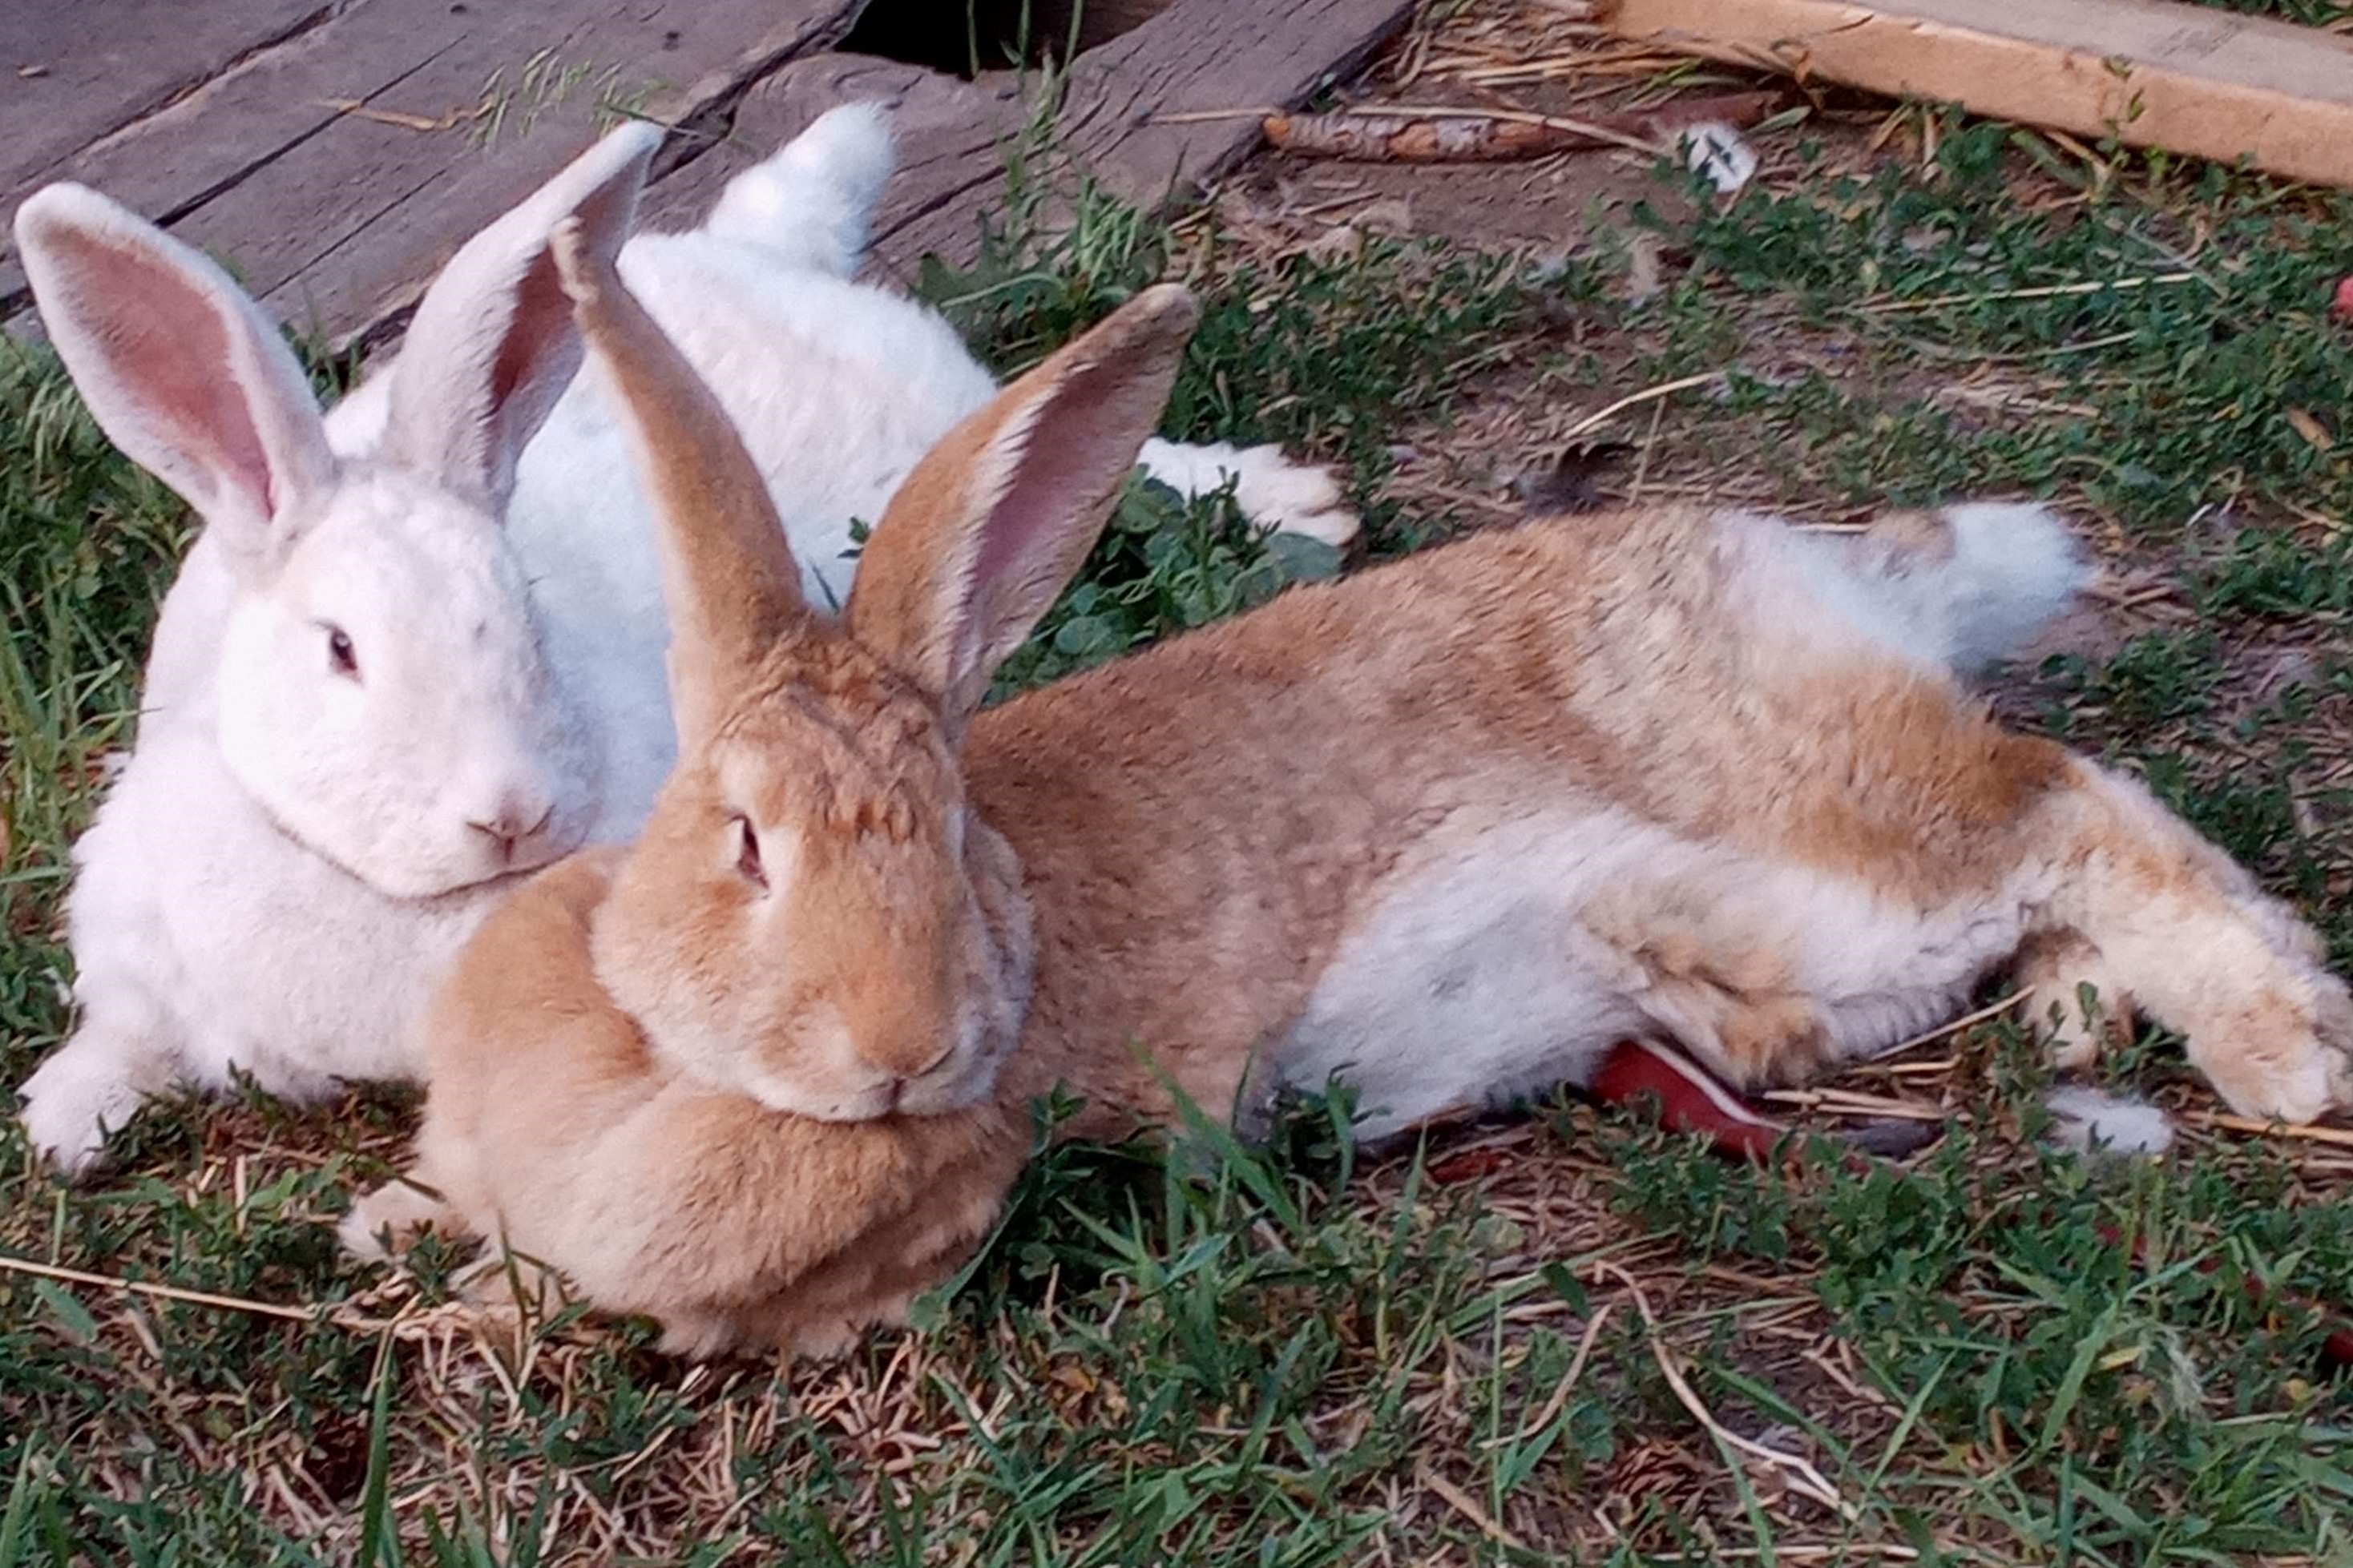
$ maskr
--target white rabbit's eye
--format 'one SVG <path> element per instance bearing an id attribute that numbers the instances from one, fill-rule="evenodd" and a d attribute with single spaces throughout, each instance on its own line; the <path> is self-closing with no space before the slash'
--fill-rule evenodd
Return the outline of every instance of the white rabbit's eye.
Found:
<path id="1" fill-rule="evenodd" d="M 747 880 L 765 890 L 768 885 L 762 859 L 759 842 L 755 832 L 748 818 L 739 815 L 733 818 L 738 838 L 736 870 Z"/>
<path id="2" fill-rule="evenodd" d="M 351 639 L 341 627 L 327 626 L 330 668 L 336 675 L 356 680 L 359 675 L 355 654 Z"/>

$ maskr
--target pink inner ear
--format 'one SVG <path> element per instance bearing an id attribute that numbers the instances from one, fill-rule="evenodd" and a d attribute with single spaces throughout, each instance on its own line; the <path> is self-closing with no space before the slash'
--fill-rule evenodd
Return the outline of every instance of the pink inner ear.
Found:
<path id="1" fill-rule="evenodd" d="M 1014 478 L 1006 494 L 991 512 L 976 557 L 975 578 L 991 618 L 1019 607 L 1039 594 L 1059 592 L 1060 577 L 1076 564 L 1067 558 L 1069 527 L 1073 517 L 1099 503 L 1133 465 L 1134 452 L 1106 456 L 1105 441 L 1123 441 L 1120 401 L 1115 395 L 1105 404 L 1089 384 L 1100 377 L 1082 372 L 1035 414 L 1020 450 L 1009 455 Z M 980 629 L 984 642 L 995 642 L 1001 629 L 986 624 Z M 1049 576 L 1058 579 L 1050 586 L 1040 580 Z"/>
<path id="2" fill-rule="evenodd" d="M 237 491 L 266 518 L 278 503 L 268 457 L 233 371 L 238 346 L 210 300 L 182 278 L 177 269 L 95 239 L 77 236 L 79 282 L 74 310 L 98 335 L 119 384 L 117 391 L 168 447 L 186 457 L 198 471 L 185 478 L 209 480 L 216 500 L 227 490 Z M 134 302 L 136 312 L 126 316 L 113 308 L 114 301 Z"/>
<path id="3" fill-rule="evenodd" d="M 544 249 L 536 256 L 516 288 L 512 322 L 500 346 L 490 384 L 491 406 L 483 412 L 491 424 L 501 423 L 508 402 L 520 391 L 528 394 L 542 390 L 543 378 L 562 374 L 562 350 L 572 342 L 573 322 L 572 303 L 564 292 L 552 252 Z"/>

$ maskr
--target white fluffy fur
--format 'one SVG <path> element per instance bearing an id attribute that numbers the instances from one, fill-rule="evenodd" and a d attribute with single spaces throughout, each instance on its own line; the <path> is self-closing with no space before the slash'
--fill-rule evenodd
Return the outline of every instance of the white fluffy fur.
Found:
<path id="1" fill-rule="evenodd" d="M 1585 1084 L 1616 1041 L 1655 1030 L 1673 1037 L 1718 1073 L 1730 1070 L 1706 1017 L 1686 1011 L 1674 990 L 1653 987 L 1641 969 L 1583 922 L 1597 904 L 1691 910 L 1728 931 L 1767 939 L 1800 958 L 1793 986 L 1817 998 L 1837 1057 L 1855 1059 L 1883 1050 L 1952 1016 L 1976 984 L 2016 950 L 2026 900 L 1970 900 L 1924 915 L 1889 906 L 1855 883 L 1679 837 L 1597 805 L 1436 838 L 1417 851 L 1389 902 L 1335 959 L 1277 1060 L 1284 1080 L 1316 1089 L 1336 1074 L 1357 1088 L 1365 1136 L 1377 1138 L 1463 1104 L 1500 1105 L 1557 1083 Z"/>
<path id="2" fill-rule="evenodd" d="M 2158 1155 L 2170 1149 L 2174 1135 L 2170 1121 L 2161 1110 L 2145 1102 L 2121 1099 L 2084 1085 L 2062 1085 L 2052 1089 L 2044 1100 L 2054 1120 L 2050 1131 L 2051 1140 L 2059 1146 L 2082 1153 L 2102 1151 L 2119 1154 Z"/>
<path id="3" fill-rule="evenodd" d="M 1356 533 L 1359 524 L 1334 477 L 1325 469 L 1293 463 L 1272 444 L 1241 449 L 1224 443 L 1187 446 L 1155 438 L 1145 442 L 1137 459 L 1147 474 L 1184 494 L 1208 494 L 1232 483 L 1235 503 L 1246 516 L 1284 531 L 1306 535 L 1335 546 L 1345 545 Z"/>
<path id="4" fill-rule="evenodd" d="M 218 268 L 92 192 L 53 186 L 19 210 L 19 243 L 53 339 L 108 434 L 195 502 L 207 521 L 164 605 L 150 658 L 138 744 L 76 853 L 69 920 L 81 1024 L 23 1088 L 31 1141 L 71 1173 L 87 1168 L 143 1096 L 181 1081 L 218 1089 L 237 1068 L 271 1091 L 311 1098 L 341 1080 L 409 1076 L 414 1014 L 508 874 L 637 830 L 673 756 L 662 653 L 667 638 L 649 509 L 597 374 L 570 375 L 579 354 L 568 314 L 513 309 L 558 219 L 596 210 L 625 230 L 651 132 L 618 132 L 457 257 L 429 293 L 403 354 L 322 421 L 270 324 Z M 839 601 L 851 580 L 851 522 L 873 521 L 919 457 L 996 386 L 944 321 L 918 303 L 849 279 L 892 154 L 878 106 L 838 108 L 727 189 L 703 229 L 630 239 L 619 258 L 626 280 L 719 395 L 769 483 L 816 599 Z M 1166 447 L 1155 455 L 1179 488 L 1198 492 L 1237 470 L 1245 511 L 1336 541 L 1354 530 L 1327 476 L 1267 453 Z M 207 430 L 240 387 L 274 467 Z M 502 406 L 489 396 L 491 366 L 518 342 L 532 350 L 523 387 Z M 162 361 L 209 391 L 174 403 L 148 395 L 141 373 Z M 357 647 L 358 682 L 328 668 L 328 625 Z M 158 323 L 157 281 L 188 303 Z M 182 342 L 191 322 L 227 343 Z"/>
<path id="5" fill-rule="evenodd" d="M 1777 535 L 1774 548 L 1747 563 L 1753 578 L 1774 595 L 1794 595 L 1790 606 L 1820 605 L 1836 611 L 1842 626 L 1929 666 L 1970 675 L 2026 644 L 2072 604 L 2089 580 L 2090 571 L 2067 529 L 2046 508 L 2033 503 L 1973 502 L 1941 508 L 1937 516 L 1950 529 L 1951 555 L 1926 563 L 1917 552 L 1879 552 L 1867 537 L 1798 532 Z"/>

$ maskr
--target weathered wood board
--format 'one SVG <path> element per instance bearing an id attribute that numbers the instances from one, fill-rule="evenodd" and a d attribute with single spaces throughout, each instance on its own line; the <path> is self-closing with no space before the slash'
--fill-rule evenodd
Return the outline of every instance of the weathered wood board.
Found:
<path id="1" fill-rule="evenodd" d="M 112 135 L 224 73 L 242 58 L 284 45 L 325 20 L 333 8 L 321 0 L 127 0 L 89 5 L 47 0 L 7 0 L 0 5 L 0 193 L 38 182 L 77 151 Z"/>
<path id="2" fill-rule="evenodd" d="M 1005 148 L 1033 115 L 1038 78 L 962 80 L 892 61 L 825 52 L 854 25 L 863 0 L 111 0 L 84 34 L 50 17 L 6 46 L 44 73 L 0 83 L 0 221 L 39 184 L 69 177 L 95 186 L 222 258 L 279 317 L 335 342 L 385 341 L 452 249 L 587 144 L 603 98 L 680 127 L 658 164 L 647 221 L 674 226 L 698 219 L 722 184 L 837 102 L 880 96 L 895 103 L 902 159 L 876 229 L 879 263 L 898 272 L 932 248 L 965 259 L 1003 177 Z M 1225 171 L 1259 142 L 1258 109 L 1292 106 L 1354 68 L 1409 19 L 1413 0 L 1176 0 L 1145 23 L 1082 56 L 1069 73 L 1055 131 L 1058 147 L 1130 198 L 1154 205 Z M 23 310 L 28 300 L 5 228 L 0 228 L 0 318 Z M 103 82 L 104 103 L 56 123 L 47 88 Z M 491 73 L 501 73 L 505 117 L 495 128 L 479 114 Z M 1168 123 L 1165 117 L 1227 108 L 1232 117 Z M 0 0 L 0 7 L 45 7 L 49 0 Z"/>
<path id="3" fill-rule="evenodd" d="M 1602 18 L 1617 35 L 1710 58 L 1778 69 L 1881 92 L 1956 101 L 1976 113 L 2232 163 L 2242 157 L 2260 169 L 2318 184 L 2353 188 L 2353 37 L 2168 0 L 1604 0 Z"/>
<path id="4" fill-rule="evenodd" d="M 41 184 L 66 177 L 90 184 L 229 261 L 250 288 L 286 318 L 343 332 L 396 311 L 454 247 L 544 178 L 589 141 L 601 95 L 630 99 L 657 118 L 691 125 L 718 112 L 768 69 L 838 40 L 851 26 L 864 0 L 350 0 L 329 18 L 244 56 L 175 100 L 34 166 L 20 167 L 0 198 L 0 216 Z M 0 117 L 0 145 L 46 110 L 19 89 L 43 87 L 47 76 L 16 81 Z M 24 302 L 11 241 L 0 237 L 0 311 Z M 473 117 L 494 71 L 502 76 L 503 122 Z M 142 0 L 160 51 L 172 47 L 167 7 Z"/>
<path id="5" fill-rule="evenodd" d="M 1180 0 L 1140 26 L 1082 56 L 1071 70 L 1053 132 L 1058 150 L 1130 201 L 1155 207 L 1229 170 L 1261 142 L 1255 113 L 1208 120 L 1173 119 L 1203 111 L 1298 106 L 1325 84 L 1346 78 L 1410 18 L 1412 0 L 1302 0 L 1280 7 L 1233 0 Z M 834 54 L 797 61 L 759 84 L 739 105 L 732 140 L 658 186 L 649 204 L 651 221 L 675 226 L 691 220 L 728 178 L 836 103 L 878 95 L 896 101 L 902 163 L 882 204 L 873 237 L 878 262 L 903 276 L 926 251 L 967 261 L 976 247 L 979 216 L 997 193 L 1007 150 L 1029 121 L 1036 102 L 1009 79 L 967 83 L 888 61 Z"/>

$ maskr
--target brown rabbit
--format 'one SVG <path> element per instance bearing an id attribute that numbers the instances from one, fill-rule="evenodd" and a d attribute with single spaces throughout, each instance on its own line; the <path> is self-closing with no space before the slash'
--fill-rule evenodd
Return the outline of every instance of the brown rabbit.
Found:
<path id="1" fill-rule="evenodd" d="M 1802 535 L 1766 519 L 1658 508 L 1528 524 L 1283 595 L 1260 610 L 979 713 L 991 670 L 1030 631 L 1084 555 L 1167 389 L 1195 310 L 1179 289 L 1151 289 L 959 426 L 910 477 L 873 533 L 841 622 L 811 612 L 756 479 L 693 376 L 603 266 L 575 246 L 562 252 L 587 338 L 631 406 L 662 521 L 681 761 L 635 850 L 550 871 L 487 923 L 433 1014 L 432 1087 L 416 1172 L 439 1205 L 391 1187 L 354 1211 L 355 1237 L 418 1220 L 507 1238 L 612 1309 L 654 1312 L 683 1350 L 771 1341 L 817 1346 L 893 1315 L 982 1237 L 1026 1150 L 1028 1100 L 1060 1081 L 1088 1100 L 1087 1131 L 1167 1115 L 1166 1082 L 1249 1123 L 1279 1087 L 1354 1083 L 1370 1134 L 1588 1076 L 1620 1037 L 1668 1037 L 1739 1085 L 1799 1079 L 1948 1018 L 1980 980 L 2014 968 L 2071 1062 L 2096 1048 L 2076 995 L 2090 982 L 2115 1016 L 2137 1004 L 2186 1035 L 2190 1058 L 2237 1110 L 2303 1121 L 2347 1100 L 2353 1008 L 2308 929 L 2137 784 L 2045 741 L 2004 734 L 1958 685 L 1951 668 L 2000 652 L 2067 599 L 2081 574 L 2063 525 L 2039 508 L 1981 505 L 1894 520 L 1859 541 Z"/>

